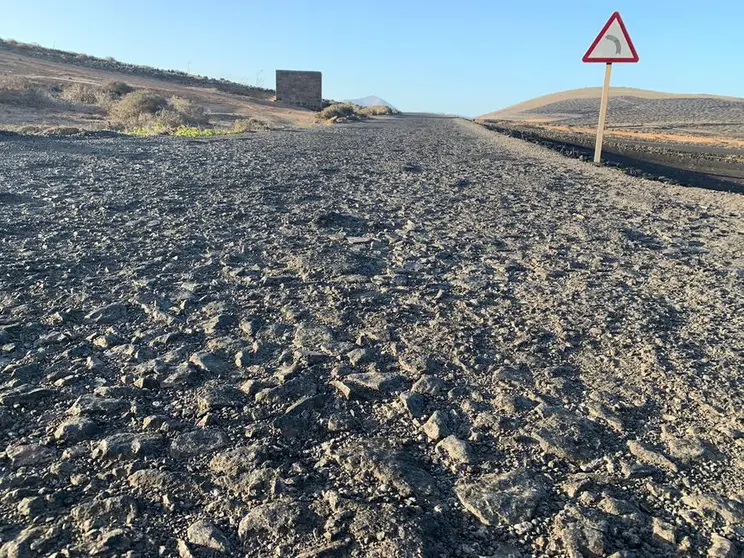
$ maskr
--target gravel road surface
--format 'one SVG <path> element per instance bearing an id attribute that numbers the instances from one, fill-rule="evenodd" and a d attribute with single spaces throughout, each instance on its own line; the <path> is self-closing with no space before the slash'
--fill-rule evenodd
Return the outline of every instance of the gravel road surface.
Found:
<path id="1" fill-rule="evenodd" d="M 0 556 L 275 556 L 300 557 L 740 556 L 744 539 L 744 196 L 664 185 L 580 162 L 456 119 L 404 117 L 353 125 L 205 140 L 176 138 L 0 139 Z"/>

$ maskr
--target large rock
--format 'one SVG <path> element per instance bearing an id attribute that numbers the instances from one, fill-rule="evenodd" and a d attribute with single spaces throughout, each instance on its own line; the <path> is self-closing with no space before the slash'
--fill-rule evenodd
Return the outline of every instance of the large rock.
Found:
<path id="1" fill-rule="evenodd" d="M 652 465 L 671 472 L 678 472 L 678 468 L 676 464 L 660 452 L 653 449 L 645 444 L 635 440 L 630 440 L 626 443 L 631 454 L 632 454 L 645 464 Z"/>
<path id="2" fill-rule="evenodd" d="M 24 444 L 20 445 L 14 445 L 8 446 L 5 452 L 6 456 L 11 460 L 11 465 L 15 468 L 29 466 L 36 466 L 45 464 L 53 460 L 55 456 L 55 452 L 51 449 L 39 444 Z"/>
<path id="3" fill-rule="evenodd" d="M 163 440 L 161 436 L 156 434 L 136 433 L 118 433 L 103 439 L 93 451 L 93 457 L 103 459 L 126 458 L 139 457 L 152 455 L 158 452 L 161 448 L 163 444 Z"/>
<path id="4" fill-rule="evenodd" d="M 282 499 L 262 504 L 254 508 L 242 518 L 239 524 L 238 533 L 241 539 L 263 534 L 269 534 L 275 536 L 286 536 L 299 529 L 305 514 L 303 508 L 294 500 Z"/>
<path id="5" fill-rule="evenodd" d="M 170 448 L 170 452 L 174 457 L 185 458 L 208 454 L 222 448 L 228 444 L 228 438 L 221 430 L 215 429 L 203 429 L 179 434 L 172 442 Z"/>
<path id="6" fill-rule="evenodd" d="M 429 439 L 433 441 L 436 441 L 446 436 L 448 436 L 450 431 L 449 426 L 449 421 L 446 414 L 440 410 L 436 410 L 424 424 L 423 423 L 422 429 Z"/>
<path id="7" fill-rule="evenodd" d="M 108 416 L 120 413 L 128 407 L 128 403 L 123 399 L 117 398 L 100 397 L 95 395 L 84 395 L 77 399 L 67 412 L 73 416 L 79 416 L 83 415 L 94 416 Z"/>
<path id="8" fill-rule="evenodd" d="M 193 366 L 202 371 L 214 375 L 221 375 L 225 373 L 229 370 L 228 364 L 214 354 L 209 352 L 200 352 L 191 355 L 189 361 Z"/>
<path id="9" fill-rule="evenodd" d="M 211 523 L 205 520 L 200 520 L 191 524 L 187 531 L 188 541 L 195 545 L 208 548 L 221 553 L 228 553 L 230 550 L 230 545 L 226 536 L 216 527 Z"/>
<path id="10" fill-rule="evenodd" d="M 86 315 L 86 319 L 92 321 L 97 324 L 112 324 L 125 318 L 127 314 L 127 306 L 121 303 L 112 303 L 92 311 Z"/>
<path id="11" fill-rule="evenodd" d="M 552 529 L 552 550 L 559 550 L 559 544 L 565 554 L 571 558 L 589 558 L 606 556 L 606 536 L 608 529 L 608 525 L 606 521 L 597 518 L 586 510 L 577 508 L 573 506 L 569 506 L 555 516 Z"/>
<path id="12" fill-rule="evenodd" d="M 57 440 L 65 442 L 76 442 L 90 438 L 96 435 L 99 431 L 99 427 L 95 422 L 83 417 L 74 417 L 61 423 L 54 432 L 54 436 Z"/>
<path id="13" fill-rule="evenodd" d="M 377 438 L 361 444 L 348 444 L 343 447 L 328 450 L 329 456 L 342 466 L 345 470 L 354 475 L 361 481 L 366 482 L 370 476 L 378 482 L 394 487 L 402 496 L 408 497 L 412 496 L 425 499 L 435 499 L 439 496 L 434 479 L 419 461 L 409 451 L 393 447 L 387 442 Z"/>
<path id="14" fill-rule="evenodd" d="M 453 435 L 449 435 L 438 443 L 436 446 L 436 450 L 447 455 L 450 461 L 457 464 L 467 464 L 473 462 L 473 456 L 469 444 Z"/>
<path id="15" fill-rule="evenodd" d="M 113 524 L 131 524 L 137 516 L 138 510 L 135 500 L 127 496 L 117 496 L 91 502 L 80 504 L 72 508 L 70 515 L 83 532 Z"/>
<path id="16" fill-rule="evenodd" d="M 485 525 L 512 525 L 532 519 L 535 508 L 547 493 L 541 483 L 533 478 L 526 472 L 518 472 L 514 471 L 506 474 L 488 474 L 471 483 L 464 483 L 456 486 L 455 492 L 462 505 Z"/>

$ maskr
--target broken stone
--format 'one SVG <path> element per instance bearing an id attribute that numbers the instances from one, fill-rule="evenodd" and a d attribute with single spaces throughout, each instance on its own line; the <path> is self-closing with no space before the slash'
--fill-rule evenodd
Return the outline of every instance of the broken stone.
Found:
<path id="1" fill-rule="evenodd" d="M 86 315 L 86 319 L 92 321 L 97 324 L 111 324 L 116 322 L 125 318 L 127 313 L 127 307 L 121 303 L 113 303 L 99 308 Z"/>
<path id="2" fill-rule="evenodd" d="M 230 545 L 228 540 L 224 534 L 210 522 L 204 520 L 200 520 L 191 524 L 187 531 L 188 542 L 198 546 L 202 546 L 221 553 L 228 553 L 230 550 Z"/>
<path id="3" fill-rule="evenodd" d="M 225 446 L 229 441 L 227 437 L 221 430 L 215 429 L 202 429 L 194 431 L 180 434 L 172 441 L 170 451 L 172 456 L 182 458 L 188 458 L 197 455 L 205 455 L 213 452 Z"/>
<path id="4" fill-rule="evenodd" d="M 562 544 L 564 552 L 571 558 L 579 558 L 600 557 L 607 555 L 606 548 L 605 535 L 608 529 L 607 522 L 595 519 L 583 511 L 573 506 L 568 506 L 556 515 L 553 522 L 553 540 Z M 555 543 L 551 546 L 551 550 L 558 550 Z"/>
<path id="5" fill-rule="evenodd" d="M 238 530 L 239 538 L 244 539 L 262 532 L 277 535 L 288 533 L 296 529 L 301 518 L 302 511 L 297 502 L 290 500 L 278 500 L 257 506 L 241 519 Z"/>
<path id="6" fill-rule="evenodd" d="M 526 472 L 513 471 L 505 474 L 488 474 L 471 483 L 462 483 L 456 486 L 455 493 L 465 509 L 474 515 L 485 525 L 501 525 L 506 526 L 521 523 L 532 519 L 536 506 L 547 495 L 542 483 L 534 479 Z"/>
<path id="7" fill-rule="evenodd" d="M 449 435 L 450 431 L 449 430 L 448 419 L 445 413 L 440 410 L 436 410 L 424 424 L 423 423 L 422 429 L 431 441 L 435 441 Z"/>
<path id="8" fill-rule="evenodd" d="M 161 449 L 163 442 L 162 438 L 158 435 L 154 434 L 136 433 L 119 433 L 109 436 L 100 442 L 93 452 L 93 457 L 101 459 L 112 459 L 122 457 L 126 458 L 153 455 Z"/>
<path id="9" fill-rule="evenodd" d="M 53 460 L 55 456 L 54 451 L 39 444 L 27 444 L 23 445 L 12 445 L 7 447 L 5 451 L 6 456 L 10 459 L 13 468 L 42 465 Z"/>
<path id="10" fill-rule="evenodd" d="M 671 472 L 678 472 L 678 466 L 662 454 L 652 449 L 643 443 L 633 440 L 629 440 L 627 443 L 628 448 L 633 455 L 646 464 L 653 465 Z"/>
<path id="11" fill-rule="evenodd" d="M 114 522 L 123 522 L 130 525 L 137 516 L 138 511 L 136 502 L 133 498 L 126 496 L 117 496 L 78 505 L 72 508 L 70 515 L 84 532 L 88 532 L 95 528 L 99 528 Z"/>
<path id="12" fill-rule="evenodd" d="M 127 404 L 123 399 L 102 397 L 94 395 L 84 395 L 77 399 L 67 412 L 71 415 L 76 416 L 86 415 L 103 416 L 113 415 L 122 411 L 127 408 Z"/>
<path id="13" fill-rule="evenodd" d="M 714 533 L 711 537 L 711 541 L 712 543 L 707 554 L 709 558 L 740 558 L 741 555 L 735 543 L 726 538 Z"/>
<path id="14" fill-rule="evenodd" d="M 65 442 L 76 442 L 90 438 L 96 435 L 99 431 L 98 425 L 94 422 L 88 419 L 81 417 L 75 417 L 67 420 L 60 424 L 54 433 L 54 437 L 58 440 Z"/>
<path id="15" fill-rule="evenodd" d="M 201 371 L 216 375 L 221 375 L 227 372 L 228 368 L 227 364 L 218 357 L 212 353 L 206 352 L 200 352 L 191 355 L 189 362 Z"/>
<path id="16" fill-rule="evenodd" d="M 425 400 L 422 394 L 410 392 L 400 393 L 400 400 L 404 408 L 412 418 L 422 418 L 425 412 Z"/>
<path id="17" fill-rule="evenodd" d="M 230 386 L 221 385 L 216 383 L 209 383 L 197 393 L 197 408 L 199 413 L 202 414 L 224 408 L 234 408 L 242 406 L 244 402 L 244 393 Z"/>
<path id="18" fill-rule="evenodd" d="M 459 439 L 453 435 L 449 435 L 438 443 L 436 446 L 436 450 L 445 453 L 452 462 L 456 463 L 465 464 L 472 463 L 473 459 L 470 448 L 467 442 Z"/>
<path id="19" fill-rule="evenodd" d="M 686 505 L 696 510 L 703 515 L 715 515 L 719 516 L 726 522 L 733 525 L 740 524 L 744 519 L 744 504 L 717 495 L 696 493 L 682 496 L 682 502 Z"/>
<path id="20" fill-rule="evenodd" d="M 658 543 L 676 545 L 676 539 L 675 526 L 659 518 L 654 517 L 652 521 L 652 535 L 654 540 Z"/>
<path id="21" fill-rule="evenodd" d="M 437 377 L 432 375 L 423 375 L 412 385 L 411 391 L 425 395 L 432 396 L 436 396 L 440 394 L 444 387 L 444 381 Z"/>

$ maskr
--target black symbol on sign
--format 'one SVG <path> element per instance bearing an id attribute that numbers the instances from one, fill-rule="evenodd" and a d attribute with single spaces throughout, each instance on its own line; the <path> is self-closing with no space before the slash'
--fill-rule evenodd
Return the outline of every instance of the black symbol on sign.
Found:
<path id="1" fill-rule="evenodd" d="M 615 54 L 617 55 L 621 54 L 622 49 L 620 40 L 616 37 L 613 35 L 609 34 L 605 36 L 606 41 L 607 40 L 612 41 L 615 45 L 616 50 Z"/>

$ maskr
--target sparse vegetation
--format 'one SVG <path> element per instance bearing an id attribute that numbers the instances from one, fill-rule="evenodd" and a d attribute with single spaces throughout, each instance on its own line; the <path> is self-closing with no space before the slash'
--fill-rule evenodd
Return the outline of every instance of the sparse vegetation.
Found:
<path id="1" fill-rule="evenodd" d="M 29 44 L 11 40 L 0 40 L 0 48 L 17 54 L 60 63 L 65 63 L 97 69 L 122 73 L 130 75 L 159 79 L 190 86 L 215 88 L 219 91 L 261 99 L 271 99 L 276 93 L 272 90 L 237 83 L 226 80 L 194 75 L 175 70 L 165 70 L 120 62 L 111 57 L 105 58 L 99 58 L 82 54 L 42 47 L 37 44 Z"/>
<path id="2" fill-rule="evenodd" d="M 15 78 L 11 78 L 0 79 L 0 104 L 5 104 L 17 106 L 39 108 L 52 104 L 53 100 L 49 93 L 34 83 L 27 79 Z"/>
<path id="3" fill-rule="evenodd" d="M 160 112 L 168 107 L 168 101 L 166 97 L 153 91 L 145 90 L 138 90 L 124 96 L 122 100 L 112 107 L 111 111 L 111 115 L 115 118 L 123 122 L 133 121 L 142 118 L 152 118 Z"/>
<path id="4" fill-rule="evenodd" d="M 95 85 L 79 83 L 75 83 L 64 88 L 60 96 L 62 99 L 73 102 L 91 105 L 95 105 L 100 104 L 104 97 L 102 88 Z"/>
<path id="5" fill-rule="evenodd" d="M 333 122 L 340 120 L 344 121 L 357 120 L 372 116 L 399 114 L 399 111 L 384 105 L 377 105 L 369 107 L 364 107 L 351 103 L 335 103 L 327 106 L 319 112 L 319 119 Z"/>
<path id="6" fill-rule="evenodd" d="M 400 114 L 400 111 L 386 105 L 372 105 L 374 106 L 366 107 L 362 108 L 360 112 L 366 116 L 393 115 Z"/>
<path id="7" fill-rule="evenodd" d="M 350 119 L 357 119 L 363 116 L 361 107 L 352 103 L 334 103 L 321 110 L 318 117 L 323 120 L 330 120 L 334 118 L 339 119 L 339 118 Z"/>
<path id="8" fill-rule="evenodd" d="M 111 106 L 110 115 L 119 126 L 126 130 L 136 130 L 142 135 L 154 135 L 162 133 L 171 133 L 183 127 L 192 127 L 207 126 L 210 122 L 203 108 L 187 99 L 179 97 L 168 98 L 158 92 L 147 90 L 136 90 L 126 95 L 119 101 Z"/>
<path id="9" fill-rule="evenodd" d="M 129 93 L 133 92 L 135 88 L 124 82 L 118 81 L 111 81 L 103 86 L 103 90 L 108 97 L 114 99 L 119 99 Z"/>
<path id="10" fill-rule="evenodd" d="M 252 118 L 248 118 L 235 121 L 231 130 L 231 133 L 237 134 L 253 132 L 268 129 L 268 127 L 266 123 L 257 119 Z"/>

